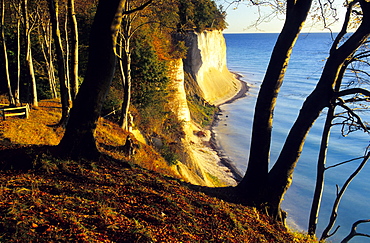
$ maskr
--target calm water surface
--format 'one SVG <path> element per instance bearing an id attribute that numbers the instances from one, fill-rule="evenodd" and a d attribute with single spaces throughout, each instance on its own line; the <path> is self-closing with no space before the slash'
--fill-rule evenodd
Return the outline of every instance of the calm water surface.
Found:
<path id="1" fill-rule="evenodd" d="M 228 53 L 228 65 L 229 69 L 244 76 L 244 80 L 251 86 L 247 97 L 240 99 L 233 103 L 221 106 L 223 114 L 219 123 L 215 130 L 218 141 L 227 155 L 236 165 L 239 170 L 244 174 L 247 164 L 253 114 L 256 97 L 267 66 L 272 49 L 278 34 L 225 34 Z M 283 86 L 279 95 L 274 117 L 271 158 L 272 165 L 277 157 L 288 132 L 294 121 L 305 98 L 314 88 L 319 78 L 332 41 L 330 35 L 326 33 L 312 33 L 301 35 L 294 49 Z M 306 141 L 302 155 L 294 174 L 294 181 L 285 198 L 283 206 L 288 212 L 289 223 L 297 229 L 306 231 L 314 187 L 316 172 L 316 164 L 321 133 L 325 117 L 323 114 L 314 125 Z M 338 242 L 349 233 L 351 224 L 360 219 L 370 219 L 370 162 L 353 181 L 347 190 L 340 206 L 337 224 L 341 226 L 337 234 L 329 239 L 333 242 Z M 332 165 L 356 157 L 362 156 L 369 141 L 369 137 L 359 132 L 345 138 L 340 135 L 339 128 L 334 128 L 330 140 L 329 152 L 327 164 Z M 328 170 L 326 174 L 326 183 L 319 223 L 319 235 L 328 222 L 332 204 L 335 198 L 336 184 L 341 186 L 345 180 L 355 169 L 360 161 L 347 165 Z M 363 224 L 357 231 L 370 234 L 370 224 Z M 369 238 L 357 237 L 351 242 L 370 242 Z"/>

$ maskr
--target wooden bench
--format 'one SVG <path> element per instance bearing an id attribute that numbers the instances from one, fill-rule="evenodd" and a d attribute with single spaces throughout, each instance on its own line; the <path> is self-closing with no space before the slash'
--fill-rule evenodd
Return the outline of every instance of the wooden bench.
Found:
<path id="1" fill-rule="evenodd" d="M 23 116 L 26 118 L 30 117 L 29 116 L 29 111 L 30 109 L 28 104 L 24 105 L 26 106 L 17 107 L 1 108 L 0 109 L 0 114 L 3 118 L 4 121 L 7 118 L 5 117 L 18 116 Z"/>

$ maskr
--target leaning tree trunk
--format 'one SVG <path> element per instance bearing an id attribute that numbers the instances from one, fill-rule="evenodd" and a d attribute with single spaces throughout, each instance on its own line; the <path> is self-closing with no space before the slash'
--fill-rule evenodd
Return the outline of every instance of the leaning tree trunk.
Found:
<path id="1" fill-rule="evenodd" d="M 88 66 L 84 82 L 82 84 L 70 114 L 70 118 L 64 135 L 58 147 L 60 154 L 67 157 L 78 158 L 76 157 L 95 158 L 100 154 L 97 147 L 94 135 L 101 110 L 103 102 L 109 89 L 113 77 L 116 64 L 116 58 L 115 51 L 117 35 L 122 19 L 124 0 L 100 0 L 92 27 L 90 37 Z"/>
<path id="2" fill-rule="evenodd" d="M 59 23 L 58 16 L 58 4 L 57 0 L 50 0 L 49 2 L 50 20 L 51 18 L 53 37 L 57 56 L 58 70 L 58 76 L 60 85 L 60 89 L 62 108 L 62 116 L 60 122 L 59 120 L 59 124 L 64 126 L 67 122 L 69 117 L 70 106 L 69 91 L 67 83 L 66 63 L 64 55 L 60 33 Z"/>
<path id="3" fill-rule="evenodd" d="M 287 0 L 287 9 L 286 20 L 283 28 L 276 43 L 262 84 L 258 95 L 253 123 L 252 138 L 251 143 L 250 154 L 247 171 L 243 179 L 238 186 L 239 191 L 245 198 L 247 203 L 258 207 L 262 202 L 261 194 L 267 182 L 270 148 L 273 114 L 278 94 L 283 81 L 292 50 L 295 43 L 302 28 L 310 8 L 312 0 Z"/>
<path id="4" fill-rule="evenodd" d="M 1 0 L 1 40 L 3 48 L 3 52 L 4 56 L 3 56 L 5 72 L 7 82 L 8 94 L 8 98 L 10 105 L 15 105 L 15 101 L 12 90 L 11 85 L 11 83 L 9 71 L 9 64 L 7 52 L 7 47 L 5 37 L 5 0 Z"/>
<path id="5" fill-rule="evenodd" d="M 268 188 L 266 195 L 267 206 L 270 214 L 278 220 L 282 220 L 281 202 L 287 190 L 291 184 L 294 170 L 300 156 L 306 136 L 315 121 L 323 109 L 330 105 L 330 101 L 334 95 L 334 88 L 337 82 L 342 67 L 348 58 L 352 56 L 355 52 L 367 39 L 370 33 L 370 3 L 364 0 L 360 0 L 361 6 L 364 14 L 361 25 L 359 27 L 346 42 L 336 49 L 332 50 L 325 66 L 321 77 L 314 91 L 308 96 L 301 109 L 298 117 L 290 131 L 277 161 L 269 173 Z"/>

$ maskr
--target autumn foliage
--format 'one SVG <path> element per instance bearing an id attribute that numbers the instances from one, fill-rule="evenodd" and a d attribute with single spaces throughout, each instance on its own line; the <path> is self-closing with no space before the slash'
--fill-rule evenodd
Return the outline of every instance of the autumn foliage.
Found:
<path id="1" fill-rule="evenodd" d="M 44 145 L 57 144 L 63 131 L 47 126 L 59 120 L 60 109 L 56 101 L 50 100 L 46 102 L 40 102 L 39 110 L 32 110 L 30 119 L 11 118 L 0 123 L 1 141 L 1 165 L 5 166 L 6 154 L 22 156 L 32 161 L 32 168 L 26 171 L 8 170 L 0 172 L 0 242 L 204 242 L 208 241 L 219 242 L 310 242 L 301 236 L 291 234 L 279 225 L 271 224 L 269 219 L 252 208 L 229 203 L 193 190 L 185 183 L 173 177 L 169 177 L 170 171 L 154 172 L 135 165 L 132 161 L 148 160 L 148 164 L 160 163 L 161 157 L 144 144 L 140 145 L 135 159 L 129 162 L 120 151 L 125 134 L 119 133 L 114 124 L 101 119 L 97 134 L 99 145 L 107 154 L 98 161 L 67 161 L 59 160 L 50 155 Z M 162 163 L 159 167 L 165 168 Z"/>

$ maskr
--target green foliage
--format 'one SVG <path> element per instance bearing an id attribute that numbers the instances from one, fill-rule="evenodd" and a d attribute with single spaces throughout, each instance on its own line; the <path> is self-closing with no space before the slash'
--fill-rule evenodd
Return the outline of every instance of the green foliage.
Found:
<path id="1" fill-rule="evenodd" d="M 175 37 L 172 45 L 171 56 L 175 59 L 186 58 L 186 56 L 188 48 L 186 45 L 186 42 L 183 40 L 175 40 Z"/>
<path id="2" fill-rule="evenodd" d="M 195 29 L 199 32 L 208 29 L 217 29 L 222 30 L 226 28 L 225 13 L 222 9 L 218 9 L 216 4 L 214 1 L 206 0 L 202 0 L 198 1 L 194 0 L 189 1 L 187 0 L 179 0 L 179 4 L 180 26 L 181 30 Z"/>
<path id="3" fill-rule="evenodd" d="M 115 110 L 121 109 L 120 108 L 122 103 L 122 95 L 121 91 L 115 88 L 116 87 L 111 87 L 105 100 L 102 107 L 102 114 L 103 116 Z"/>
<path id="4" fill-rule="evenodd" d="M 141 34 L 136 36 L 133 41 L 132 62 L 131 70 L 132 72 L 132 101 L 134 105 L 141 108 L 149 106 L 153 104 L 163 105 L 166 101 L 165 100 L 167 93 L 166 87 L 169 82 L 169 78 L 167 76 L 167 62 L 159 60 L 155 49 L 154 48 L 153 41 L 151 37 L 142 32 Z"/>
<path id="5" fill-rule="evenodd" d="M 160 148 L 160 153 L 169 165 L 176 165 L 180 157 L 179 156 L 170 145 L 166 144 L 165 143 L 161 149 Z"/>
<path id="6" fill-rule="evenodd" d="M 213 122 L 213 117 L 216 111 L 217 111 L 217 107 L 211 105 L 203 101 L 196 98 L 197 97 L 188 96 L 188 106 L 193 120 L 202 126 L 206 126 L 211 125 L 212 120 Z"/>

